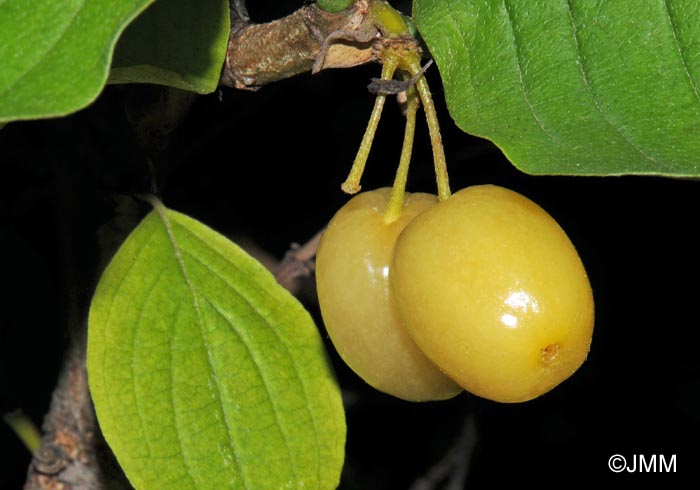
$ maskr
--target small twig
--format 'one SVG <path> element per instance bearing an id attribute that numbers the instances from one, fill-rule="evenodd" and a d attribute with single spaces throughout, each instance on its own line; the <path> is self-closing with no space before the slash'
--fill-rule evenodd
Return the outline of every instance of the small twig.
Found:
<path id="1" fill-rule="evenodd" d="M 219 84 L 242 89 L 255 90 L 269 83 L 291 77 L 300 73 L 330 68 L 346 68 L 370 62 L 376 59 L 372 46 L 373 34 L 376 30 L 368 16 L 368 0 L 355 0 L 352 7 L 337 13 L 322 11 L 316 4 L 306 5 L 284 18 L 261 24 L 251 22 L 242 1 L 233 0 L 231 7 L 231 30 L 226 57 Z"/>
<path id="2" fill-rule="evenodd" d="M 31 452 L 35 450 L 40 446 L 41 440 L 41 435 L 38 429 L 27 415 L 26 415 L 19 409 L 18 409 L 11 412 L 3 414 L 3 418 L 5 422 L 15 433 L 28 450 Z"/>
<path id="3" fill-rule="evenodd" d="M 473 452 L 476 446 L 477 436 L 474 415 L 470 413 L 466 416 L 459 434 L 442 459 L 430 468 L 427 473 L 416 480 L 409 490 L 434 490 L 439 488 L 440 483 L 445 482 L 444 490 L 462 490 L 465 485 Z"/>
<path id="4" fill-rule="evenodd" d="M 314 260 L 322 234 L 325 229 L 322 229 L 303 245 L 293 243 L 289 251 L 287 251 L 284 257 L 275 270 L 275 277 L 280 285 L 294 294 L 298 289 L 298 279 L 310 276 L 314 269 Z"/>

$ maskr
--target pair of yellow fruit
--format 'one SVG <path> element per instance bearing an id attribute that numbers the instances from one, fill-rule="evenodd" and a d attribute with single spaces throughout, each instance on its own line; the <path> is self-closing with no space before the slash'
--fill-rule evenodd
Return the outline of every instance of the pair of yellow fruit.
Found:
<path id="1" fill-rule="evenodd" d="M 391 189 L 381 189 L 356 195 L 332 218 L 319 246 L 316 267 L 319 302 L 326 329 L 341 357 L 357 374 L 376 389 L 406 400 L 417 401 L 449 399 L 464 389 L 478 396 L 501 402 L 519 402 L 533 399 L 555 387 L 580 367 L 589 352 L 594 320 L 593 296 L 586 272 L 572 243 L 553 218 L 539 206 L 518 193 L 497 186 L 487 185 L 465 188 L 440 203 L 433 194 L 407 194 L 399 218 L 387 224 L 385 212 Z"/>

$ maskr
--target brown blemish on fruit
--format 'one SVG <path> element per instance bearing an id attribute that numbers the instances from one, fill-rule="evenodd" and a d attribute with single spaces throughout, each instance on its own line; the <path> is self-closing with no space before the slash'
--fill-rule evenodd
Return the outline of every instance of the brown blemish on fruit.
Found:
<path id="1" fill-rule="evenodd" d="M 559 351 L 560 347 L 558 343 L 554 343 L 547 346 L 541 350 L 541 358 L 544 363 L 548 364 L 554 361 L 558 356 Z"/>

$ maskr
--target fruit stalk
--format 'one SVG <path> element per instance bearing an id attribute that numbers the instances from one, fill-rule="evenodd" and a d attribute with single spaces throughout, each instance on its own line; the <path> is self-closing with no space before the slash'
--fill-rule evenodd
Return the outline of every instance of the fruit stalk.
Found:
<path id="1" fill-rule="evenodd" d="M 451 194 L 444 150 L 436 111 L 428 83 L 424 75 L 420 75 L 416 82 L 416 87 L 422 101 L 427 122 L 431 141 L 439 200 L 444 201 L 449 198 Z M 412 76 L 420 72 L 421 70 L 419 59 L 410 59 L 408 68 Z"/>
<path id="2" fill-rule="evenodd" d="M 365 166 L 372 144 L 377 127 L 384 105 L 387 96 L 379 93 L 376 97 L 374 107 L 371 114 L 370 119 L 352 167 L 346 180 L 341 186 L 342 190 L 349 194 L 356 194 L 361 188 L 359 182 L 364 171 Z M 381 80 L 391 80 L 398 65 L 398 61 L 395 57 L 391 56 L 384 60 L 381 76 Z"/>
<path id="3" fill-rule="evenodd" d="M 414 139 L 416 120 L 416 114 L 418 107 L 418 96 L 414 88 L 410 88 L 408 92 L 406 111 L 406 124 L 403 145 L 399 163 L 387 208 L 384 215 L 384 220 L 386 224 L 390 224 L 399 218 L 403 207 L 404 197 L 407 179 Z"/>

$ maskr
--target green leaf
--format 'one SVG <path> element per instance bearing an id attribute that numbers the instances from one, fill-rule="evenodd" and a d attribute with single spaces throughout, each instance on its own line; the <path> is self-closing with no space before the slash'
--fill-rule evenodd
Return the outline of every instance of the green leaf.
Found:
<path id="1" fill-rule="evenodd" d="M 0 122 L 21 119 L 32 119 L 64 115 L 84 107 L 95 99 L 105 84 L 113 48 L 119 35 L 127 24 L 154 0 L 5 0 L 0 3 Z"/>
<path id="2" fill-rule="evenodd" d="M 316 327 L 305 309 L 256 261 L 231 242 L 199 222 L 155 203 L 155 208 L 130 235 L 104 272 L 93 298 L 89 317 L 88 368 L 90 386 L 100 426 L 125 472 L 136 489 L 223 489 L 336 488 L 343 460 L 345 424 L 340 393 Z"/>
<path id="3" fill-rule="evenodd" d="M 600 175 L 621 174 L 655 174 L 675 176 L 700 176 L 700 3 L 695 0 L 641 0 L 637 2 L 573 0 L 534 2 L 530 0 L 413 0 L 416 23 L 440 69 L 450 113 L 462 131 L 492 139 L 515 165 L 529 173 Z"/>
<path id="4" fill-rule="evenodd" d="M 188 1 L 176 0 L 159 0 L 129 26 L 117 44 L 109 80 L 110 83 L 125 83 L 129 82 L 161 84 L 199 93 L 213 92 L 217 87 L 227 48 L 229 33 L 229 2 L 225 0 Z"/>

